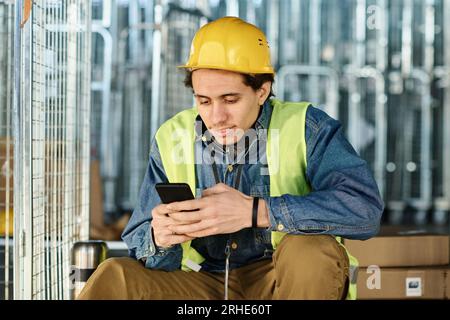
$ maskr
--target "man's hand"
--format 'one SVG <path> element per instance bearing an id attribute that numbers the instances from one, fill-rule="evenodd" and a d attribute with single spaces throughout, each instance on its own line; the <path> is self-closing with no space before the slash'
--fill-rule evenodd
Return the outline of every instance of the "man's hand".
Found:
<path id="1" fill-rule="evenodd" d="M 167 215 L 172 212 L 174 212 L 167 208 L 168 204 L 161 204 L 152 209 L 152 220 L 151 224 L 153 229 L 154 235 L 154 241 L 157 246 L 165 248 L 170 247 L 176 244 L 182 243 L 193 239 L 193 237 L 190 237 L 183 234 L 177 234 L 169 228 L 172 226 L 177 226 L 184 223 L 177 222 L 172 218 Z"/>
<path id="2" fill-rule="evenodd" d="M 236 232 L 244 228 L 251 227 L 251 218 L 252 214 L 253 198 L 242 193 L 237 190 L 221 183 L 211 188 L 204 191 L 201 199 L 190 200 L 171 203 L 166 207 L 173 212 L 168 215 L 179 224 L 177 225 L 173 224 L 169 226 L 170 230 L 178 234 L 184 234 L 192 238 L 199 237 L 203 237 L 218 234 L 224 234 Z M 180 211 L 195 210 L 199 211 L 183 212 Z"/>

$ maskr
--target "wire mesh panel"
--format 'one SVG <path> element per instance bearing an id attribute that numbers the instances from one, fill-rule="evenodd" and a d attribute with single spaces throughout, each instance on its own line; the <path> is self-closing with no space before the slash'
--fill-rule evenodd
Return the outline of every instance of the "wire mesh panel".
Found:
<path id="1" fill-rule="evenodd" d="M 0 45 L 0 86 L 0 188 L 0 300 L 9 299 L 13 298 L 12 284 L 13 286 L 13 258 L 13 243 L 12 239 L 13 233 L 13 177 L 12 173 L 13 161 L 12 113 L 13 85 L 12 79 L 13 69 L 13 62 L 14 18 L 14 6 L 12 1 L 6 2 L 0 0 Z"/>
<path id="2" fill-rule="evenodd" d="M 78 0 L 50 0 L 33 2 L 31 16 L 16 38 L 20 43 L 20 56 L 15 60 L 20 65 L 15 75 L 16 79 L 17 112 L 15 116 L 15 153 L 21 161 L 14 167 L 15 182 L 15 231 L 17 242 L 15 271 L 16 275 L 15 294 L 16 298 L 35 299 L 68 299 L 70 286 L 70 250 L 75 241 L 88 239 L 89 209 L 89 129 L 90 97 L 90 2 Z M 16 19 L 16 27 L 21 18 L 19 9 Z"/>

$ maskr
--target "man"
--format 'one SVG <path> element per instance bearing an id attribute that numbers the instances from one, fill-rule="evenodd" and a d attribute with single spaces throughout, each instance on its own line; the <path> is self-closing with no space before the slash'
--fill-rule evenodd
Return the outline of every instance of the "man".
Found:
<path id="1" fill-rule="evenodd" d="M 193 88 L 196 107 L 179 113 L 160 127 L 152 144 L 149 163 L 140 194 L 139 203 L 122 237 L 128 246 L 131 258 L 110 259 L 99 266 L 80 295 L 81 299 L 280 299 L 334 299 L 355 298 L 355 274 L 357 263 L 340 242 L 340 237 L 367 240 L 378 232 L 383 205 L 375 182 L 364 160 L 359 157 L 345 138 L 340 123 L 306 103 L 287 103 L 271 99 L 274 74 L 270 61 L 269 47 L 262 30 L 237 18 L 225 17 L 210 23 L 200 29 L 193 40 L 189 60 L 184 67 L 187 71 L 185 84 Z M 190 185 L 197 199 L 162 205 L 154 186 L 161 182 L 184 182 Z"/>

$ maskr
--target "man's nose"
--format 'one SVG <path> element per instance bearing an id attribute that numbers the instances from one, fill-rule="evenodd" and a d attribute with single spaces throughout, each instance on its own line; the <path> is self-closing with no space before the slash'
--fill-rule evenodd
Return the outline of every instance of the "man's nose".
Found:
<path id="1" fill-rule="evenodd" d="M 215 126 L 225 123 L 228 117 L 226 108 L 223 105 L 216 103 L 213 105 L 212 112 L 212 121 L 214 125 Z"/>

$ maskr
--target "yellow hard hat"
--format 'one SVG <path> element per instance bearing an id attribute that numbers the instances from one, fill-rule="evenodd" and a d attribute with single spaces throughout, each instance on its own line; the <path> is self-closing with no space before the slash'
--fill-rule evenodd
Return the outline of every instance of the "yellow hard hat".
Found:
<path id="1" fill-rule="evenodd" d="M 187 64 L 178 67 L 194 70 L 203 68 L 227 70 L 237 72 L 249 74 L 274 74 L 274 70 L 271 64 L 270 55 L 270 49 L 264 33 L 260 29 L 255 26 L 235 17 L 224 17 L 207 24 L 200 28 L 193 39 L 190 51 L 190 55 Z"/>

